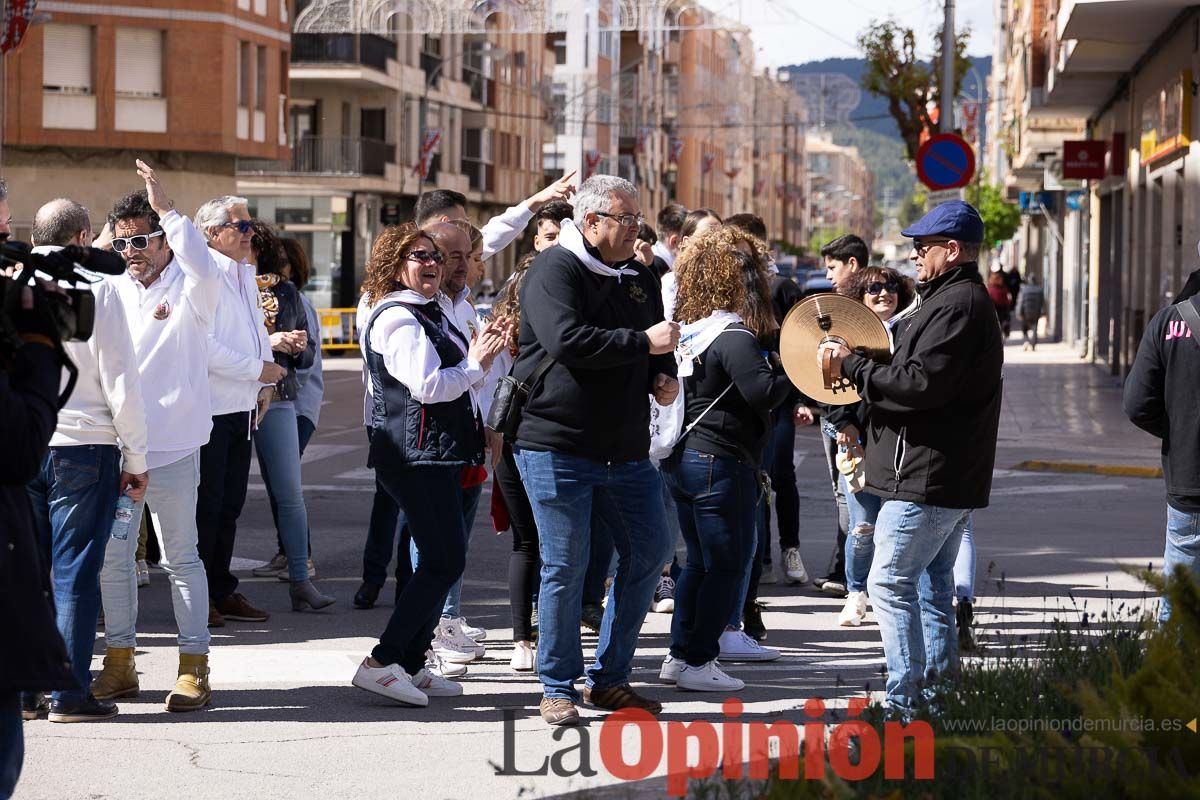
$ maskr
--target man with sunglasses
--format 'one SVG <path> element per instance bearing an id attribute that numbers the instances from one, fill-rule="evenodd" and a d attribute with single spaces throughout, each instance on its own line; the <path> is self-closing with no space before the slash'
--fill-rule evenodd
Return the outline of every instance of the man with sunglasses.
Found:
<path id="1" fill-rule="evenodd" d="M 866 490 L 884 499 L 874 532 L 875 554 L 867 588 L 879 622 L 888 667 L 887 702 L 893 714 L 908 720 L 928 698 L 930 681 L 954 678 L 959 660 L 953 605 L 955 559 L 972 510 L 988 506 L 1002 395 L 1003 342 L 997 319 L 977 266 L 985 228 L 976 209 L 959 200 L 937 206 L 902 235 L 913 238 L 921 304 L 898 335 L 890 362 L 850 353 L 843 344 L 829 343 L 820 347 L 817 358 L 830 351 L 834 370 L 852 380 L 869 408 L 866 423 Z"/>
<path id="2" fill-rule="evenodd" d="M 212 399 L 212 434 L 200 454 L 201 475 L 196 512 L 200 551 L 208 579 L 211 627 L 221 627 L 226 620 L 262 622 L 270 618 L 267 612 L 252 605 L 240 592 L 231 568 L 238 519 L 245 502 L 253 447 L 252 435 L 258 421 L 266 412 L 275 385 L 287 372 L 275 362 L 259 299 L 254 266 L 247 263 L 252 257 L 252 222 L 245 197 L 223 196 L 204 203 L 196 212 L 194 224 L 207 244 L 202 248 L 198 238 L 188 238 L 187 249 L 175 249 L 179 258 L 187 262 L 209 261 L 221 276 L 221 296 L 209 335 L 209 374 Z"/>

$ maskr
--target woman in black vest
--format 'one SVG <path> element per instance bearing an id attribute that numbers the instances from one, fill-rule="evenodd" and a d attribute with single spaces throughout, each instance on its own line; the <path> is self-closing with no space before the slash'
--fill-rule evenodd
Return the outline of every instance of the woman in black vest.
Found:
<path id="1" fill-rule="evenodd" d="M 407 705 L 426 706 L 429 696 L 458 696 L 462 686 L 425 667 L 426 657 L 446 593 L 464 572 L 466 536 L 462 512 L 461 472 L 465 466 L 483 463 L 483 428 L 469 397 L 470 386 L 480 385 L 495 355 L 508 344 L 508 327 L 496 324 L 487 325 L 474 340 L 468 343 L 448 317 L 450 303 L 440 294 L 444 257 L 431 240 L 412 224 L 384 229 L 373 248 L 363 289 L 371 314 L 362 334 L 373 399 L 370 459 L 380 482 L 406 515 L 410 532 L 421 553 L 419 565 L 399 596 L 391 618 L 371 656 L 362 661 L 352 684 Z"/>

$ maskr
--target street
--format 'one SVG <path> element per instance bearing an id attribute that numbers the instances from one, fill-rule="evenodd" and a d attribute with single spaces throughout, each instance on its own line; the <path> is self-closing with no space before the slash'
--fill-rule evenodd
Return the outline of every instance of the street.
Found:
<path id="1" fill-rule="evenodd" d="M 512 767 L 527 772 L 578 740 L 574 732 L 558 737 L 536 716 L 537 679 L 508 669 L 511 646 L 506 574 L 511 537 L 491 530 L 485 494 L 468 557 L 463 605 L 468 620 L 489 630 L 486 658 L 471 665 L 461 699 L 434 699 L 426 710 L 393 706 L 350 685 L 350 677 L 391 614 L 391 582 L 372 611 L 355 610 L 349 602 L 360 580 L 361 551 L 375 486 L 365 460 L 358 361 L 328 357 L 321 425 L 305 456 L 304 478 L 319 586 L 339 599 L 329 613 L 292 613 L 283 581 L 249 578 L 249 568 L 275 553 L 275 536 L 256 464 L 239 530 L 235 562 L 245 595 L 273 614 L 266 624 L 234 623 L 213 631 L 212 667 L 213 707 L 199 714 L 168 714 L 161 705 L 174 677 L 175 633 L 166 577 L 154 569 L 151 587 L 141 590 L 138 659 L 142 696 L 119 702 L 120 716 L 107 723 L 67 725 L 26 722 L 27 756 L 16 798 L 226 797 L 279 796 L 362 797 L 387 793 L 401 797 L 546 796 L 615 783 L 596 752 L 600 736 L 587 737 L 595 777 L 495 775 L 505 761 L 503 709 L 516 710 Z M 1043 630 L 1053 617 L 1101 609 L 1109 597 L 1139 605 L 1149 599 L 1121 566 L 1162 563 L 1164 506 L 1162 480 L 1121 474 L 1131 467 L 1157 467 L 1157 443 L 1128 424 L 1121 413 L 1118 382 L 1062 345 L 1023 354 L 1015 338 L 1007 348 L 1005 399 L 991 507 L 974 515 L 979 557 L 976 617 L 984 652 L 995 651 L 1016 636 Z M 746 680 L 744 718 L 804 720 L 800 708 L 809 697 L 841 698 L 881 689 L 882 652 L 873 613 L 862 628 L 838 628 L 834 620 L 842 600 L 782 583 L 762 587 L 769 646 L 784 649 L 784 658 L 764 665 L 728 665 L 730 673 Z M 801 550 L 811 575 L 823 574 L 836 525 L 818 430 L 811 427 L 797 431 L 795 455 L 802 506 Z M 718 695 L 683 694 L 658 684 L 657 671 L 667 646 L 669 615 L 649 614 L 637 655 L 634 681 L 666 705 L 661 722 L 721 718 Z M 1110 475 L 1043 473 L 1012 469 L 1029 460 L 1113 466 Z M 629 791 L 629 795 L 662 796 L 665 764 Z M 598 712 L 583 710 L 591 733 L 598 734 Z M 572 752 L 563 759 L 570 768 L 580 757 Z"/>

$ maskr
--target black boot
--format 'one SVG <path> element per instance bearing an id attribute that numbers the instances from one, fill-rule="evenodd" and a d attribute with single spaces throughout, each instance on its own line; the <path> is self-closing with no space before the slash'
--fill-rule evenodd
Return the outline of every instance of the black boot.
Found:
<path id="1" fill-rule="evenodd" d="M 22 719 L 28 721 L 47 718 L 50 707 L 50 702 L 44 694 L 39 692 L 21 692 L 22 708 Z"/>
<path id="2" fill-rule="evenodd" d="M 360 586 L 355 595 L 353 601 L 354 608 L 365 609 L 373 608 L 377 600 L 381 587 L 375 584 L 367 582 L 363 582 Z"/>
<path id="3" fill-rule="evenodd" d="M 752 601 L 746 603 L 743 609 L 743 628 L 745 633 L 760 642 L 767 638 L 767 630 L 762 619 L 762 611 L 766 606 L 762 603 Z"/>
<path id="4" fill-rule="evenodd" d="M 976 646 L 973 629 L 973 610 L 971 601 L 960 600 L 956 609 L 956 619 L 958 643 L 960 652 L 975 652 Z"/>
<path id="5" fill-rule="evenodd" d="M 108 719 L 114 717 L 118 714 L 117 706 L 110 701 L 98 700 L 89 693 L 86 697 L 79 701 L 69 703 L 62 701 L 55 701 L 51 703 L 48 715 L 49 722 L 62 723 L 87 722 Z"/>

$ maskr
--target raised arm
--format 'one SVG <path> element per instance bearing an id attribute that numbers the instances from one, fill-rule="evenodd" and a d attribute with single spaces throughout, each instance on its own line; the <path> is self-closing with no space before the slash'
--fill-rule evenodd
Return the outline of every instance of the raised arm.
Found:
<path id="1" fill-rule="evenodd" d="M 531 218 L 543 205 L 553 200 L 566 200 L 575 192 L 575 186 L 570 182 L 576 173 L 572 171 L 517 205 L 507 209 L 501 214 L 490 219 L 481 230 L 483 237 L 483 246 L 482 259 L 486 260 L 512 243 L 523 233 Z"/>

